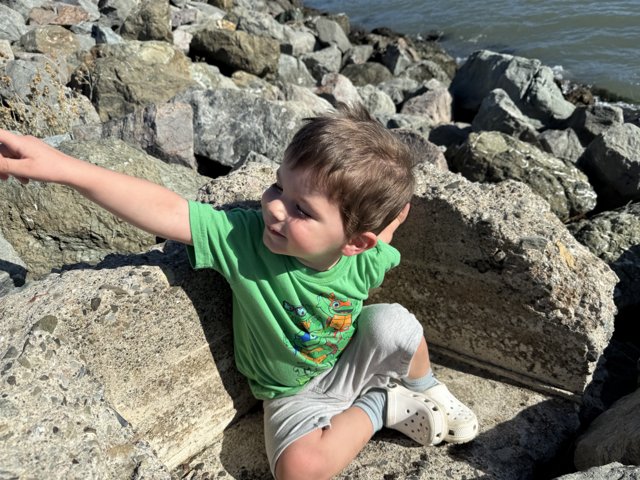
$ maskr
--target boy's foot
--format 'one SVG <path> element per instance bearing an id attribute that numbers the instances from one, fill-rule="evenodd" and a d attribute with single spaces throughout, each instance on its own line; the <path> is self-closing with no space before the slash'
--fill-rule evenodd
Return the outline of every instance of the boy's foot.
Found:
<path id="1" fill-rule="evenodd" d="M 443 441 L 446 433 L 447 422 L 444 411 L 422 393 L 414 392 L 397 383 L 389 383 L 385 388 L 387 395 L 385 426 L 399 431 L 422 445 L 436 445 Z"/>
<path id="2" fill-rule="evenodd" d="M 422 392 L 423 396 L 438 406 L 446 415 L 446 422 L 447 426 L 445 432 L 444 441 L 451 443 L 464 443 L 470 441 L 478 435 L 478 421 L 476 415 L 465 405 L 449 392 L 448 388 L 443 384 L 439 384 Z"/>

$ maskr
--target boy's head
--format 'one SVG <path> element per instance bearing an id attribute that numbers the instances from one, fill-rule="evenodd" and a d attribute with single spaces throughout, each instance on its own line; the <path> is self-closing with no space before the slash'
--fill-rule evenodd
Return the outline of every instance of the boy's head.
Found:
<path id="1" fill-rule="evenodd" d="M 297 132 L 285 152 L 283 164 L 293 171 L 303 169 L 307 171 L 319 190 L 325 193 L 329 199 L 339 205 L 346 237 L 365 232 L 379 233 L 396 218 L 411 198 L 414 190 L 413 161 L 409 148 L 395 135 L 371 117 L 365 108 L 359 105 L 351 106 L 339 104 L 335 113 L 312 118 Z"/>

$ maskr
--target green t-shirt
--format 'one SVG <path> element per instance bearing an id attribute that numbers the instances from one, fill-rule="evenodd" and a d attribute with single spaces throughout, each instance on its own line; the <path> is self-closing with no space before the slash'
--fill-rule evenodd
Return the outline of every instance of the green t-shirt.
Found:
<path id="1" fill-rule="evenodd" d="M 330 270 L 320 272 L 305 266 L 294 257 L 274 254 L 267 249 L 262 240 L 264 225 L 261 211 L 239 209 L 220 211 L 207 204 L 190 202 L 189 207 L 193 246 L 186 247 L 193 268 L 213 268 L 224 276 L 232 288 L 234 342 L 236 366 L 248 378 L 253 394 L 260 399 L 268 399 L 296 393 L 312 378 L 333 366 L 357 328 L 357 319 L 370 289 L 380 285 L 386 272 L 399 263 L 400 255 L 398 251 L 380 240 L 375 247 L 359 255 L 343 257 Z"/>

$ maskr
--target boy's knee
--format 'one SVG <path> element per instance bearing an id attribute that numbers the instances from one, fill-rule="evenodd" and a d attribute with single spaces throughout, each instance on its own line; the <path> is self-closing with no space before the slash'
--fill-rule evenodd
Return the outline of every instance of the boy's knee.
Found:
<path id="1" fill-rule="evenodd" d="M 392 342 L 396 339 L 403 342 L 406 340 L 407 336 L 418 333 L 422 334 L 422 326 L 413 314 L 401 305 L 397 304 L 377 304 L 368 306 L 364 308 L 359 319 L 358 334 L 370 336 L 376 344 L 384 344 Z"/>
<path id="2" fill-rule="evenodd" d="M 309 451 L 304 448 L 299 448 L 294 444 L 290 446 L 281 454 L 276 463 L 275 473 L 277 480 L 295 480 L 299 479 L 304 480 L 325 478 L 326 461 L 322 461 L 314 451 Z"/>

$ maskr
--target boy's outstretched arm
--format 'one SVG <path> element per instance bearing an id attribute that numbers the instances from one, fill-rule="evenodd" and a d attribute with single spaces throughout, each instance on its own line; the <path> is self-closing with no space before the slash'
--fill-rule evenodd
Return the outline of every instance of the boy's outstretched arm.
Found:
<path id="1" fill-rule="evenodd" d="M 145 180 L 109 170 L 69 156 L 49 146 L 35 137 L 16 135 L 0 128 L 0 179 L 6 180 L 12 175 L 24 184 L 31 180 L 57 183 L 70 186 L 86 197 L 129 223 L 157 236 L 182 242 L 188 244 L 192 243 L 189 219 L 188 202 L 177 194 L 164 187 Z"/>
<path id="2" fill-rule="evenodd" d="M 407 203 L 403 209 L 397 217 L 386 227 L 377 236 L 378 239 L 383 241 L 386 243 L 390 243 L 393 237 L 394 233 L 397 229 L 406 219 L 408 215 L 410 208 L 410 203 Z"/>

